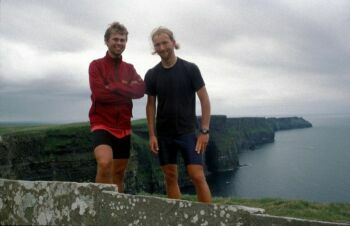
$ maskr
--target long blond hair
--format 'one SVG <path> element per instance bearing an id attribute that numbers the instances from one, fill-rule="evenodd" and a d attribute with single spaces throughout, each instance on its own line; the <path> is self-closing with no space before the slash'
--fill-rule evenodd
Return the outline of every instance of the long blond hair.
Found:
<path id="1" fill-rule="evenodd" d="M 175 42 L 175 49 L 179 49 L 180 47 L 180 46 L 175 40 L 173 32 L 169 29 L 165 27 L 160 26 L 160 27 L 154 29 L 151 33 L 151 39 L 153 43 L 153 38 L 158 35 L 163 34 L 167 34 L 170 39 L 170 40 Z M 155 50 L 154 52 L 153 50 L 152 54 L 156 54 Z"/>

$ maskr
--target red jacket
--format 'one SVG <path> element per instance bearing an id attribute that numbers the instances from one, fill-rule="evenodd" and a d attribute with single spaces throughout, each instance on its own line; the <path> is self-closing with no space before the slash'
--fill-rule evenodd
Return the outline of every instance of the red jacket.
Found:
<path id="1" fill-rule="evenodd" d="M 140 98 L 144 96 L 144 91 L 145 87 L 143 81 L 134 68 L 132 64 L 128 64 L 121 59 L 117 62 L 107 53 L 105 57 L 92 61 L 89 68 L 89 78 L 92 104 L 89 113 L 90 125 L 92 127 L 96 125 L 104 125 L 116 129 L 131 129 L 132 105 L 132 99 Z"/>

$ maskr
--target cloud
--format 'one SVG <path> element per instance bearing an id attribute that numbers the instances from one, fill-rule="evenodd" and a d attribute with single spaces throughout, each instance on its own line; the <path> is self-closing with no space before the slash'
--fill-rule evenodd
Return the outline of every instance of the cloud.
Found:
<path id="1" fill-rule="evenodd" d="M 40 120 L 73 121 L 87 120 L 87 114 L 90 104 L 87 68 L 92 60 L 104 56 L 106 49 L 103 40 L 104 31 L 112 21 L 119 21 L 126 25 L 129 31 L 127 49 L 123 55 L 124 60 L 133 64 L 142 77 L 150 67 L 159 62 L 159 57 L 150 55 L 152 48 L 149 35 L 155 27 L 166 26 L 174 31 L 176 40 L 180 43 L 181 49 L 177 51 L 177 55 L 198 65 L 205 80 L 211 99 L 214 113 L 231 115 L 255 115 L 327 112 L 348 112 L 350 108 L 348 87 L 350 83 L 350 47 L 347 42 L 350 38 L 349 15 L 350 2 L 345 0 L 328 1 L 322 0 L 313 1 L 289 0 L 273 1 L 269 0 L 262 2 L 257 0 L 241 1 L 222 0 L 214 3 L 208 0 L 169 0 L 146 2 L 137 0 L 92 2 L 87 0 L 67 1 L 18 0 L 0 2 L 0 59 L 0 120 Z M 144 116 L 145 98 L 135 102 L 135 114 L 138 118 Z"/>
<path id="2" fill-rule="evenodd" d="M 1 24 L 3 30 L 6 31 L 3 35 L 3 39 L 7 40 L 11 40 L 11 42 L 25 43 L 33 46 L 33 48 L 43 49 L 47 51 L 78 51 L 88 49 L 90 45 L 94 43 L 93 34 L 89 34 L 80 27 L 74 26 L 64 19 L 63 15 L 51 8 L 47 8 L 46 1 L 12 1 L 14 2 L 2 1 L 2 17 L 6 19 Z"/>

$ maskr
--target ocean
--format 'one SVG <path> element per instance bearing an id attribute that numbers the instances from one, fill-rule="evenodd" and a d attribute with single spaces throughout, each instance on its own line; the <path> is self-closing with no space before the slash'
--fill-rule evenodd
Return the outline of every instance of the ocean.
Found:
<path id="1" fill-rule="evenodd" d="M 302 200 L 318 202 L 333 202 L 350 203 L 350 114 L 346 115 L 317 115 L 303 116 L 303 118 L 309 121 L 313 124 L 312 128 L 288 130 L 275 132 L 275 142 L 261 146 L 253 151 L 248 150 L 243 152 L 239 155 L 239 161 L 242 166 L 234 172 L 217 174 L 208 178 L 209 185 L 214 196 L 250 198 L 280 198 L 292 200 Z"/>

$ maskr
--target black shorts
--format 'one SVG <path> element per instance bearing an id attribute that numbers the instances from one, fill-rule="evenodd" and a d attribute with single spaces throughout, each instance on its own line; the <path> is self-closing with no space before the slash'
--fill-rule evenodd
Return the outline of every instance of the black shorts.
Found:
<path id="1" fill-rule="evenodd" d="M 158 151 L 159 161 L 161 166 L 169 164 L 177 164 L 177 153 L 180 152 L 183 158 L 184 162 L 186 166 L 190 164 L 196 164 L 203 165 L 203 153 L 198 154 L 195 150 L 197 138 L 195 133 L 188 134 L 177 136 L 162 136 L 158 137 L 159 153 Z"/>
<path id="2" fill-rule="evenodd" d="M 96 130 L 92 132 L 93 149 L 94 149 L 99 145 L 108 145 L 112 148 L 113 152 L 113 159 L 129 159 L 130 155 L 130 150 L 131 142 L 130 140 L 131 136 L 129 135 L 122 138 L 118 138 L 112 135 L 112 134 L 105 130 Z"/>

